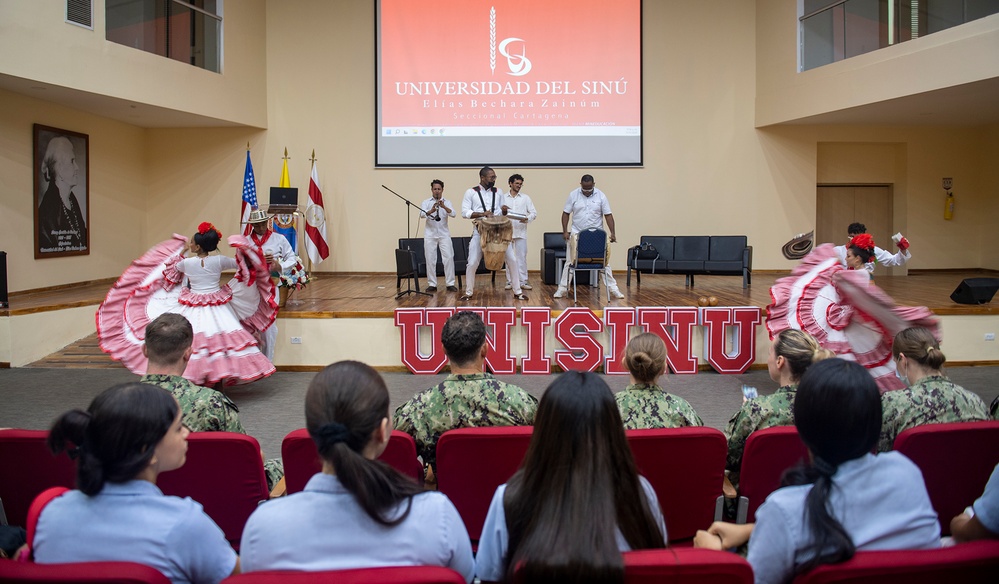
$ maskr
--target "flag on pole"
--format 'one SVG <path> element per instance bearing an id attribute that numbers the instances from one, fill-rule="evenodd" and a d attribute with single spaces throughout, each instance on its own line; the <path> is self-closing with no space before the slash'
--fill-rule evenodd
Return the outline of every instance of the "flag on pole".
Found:
<path id="1" fill-rule="evenodd" d="M 329 255 L 325 217 L 324 203 L 319 181 L 314 152 L 313 153 L 313 161 L 308 192 L 309 198 L 305 212 L 306 224 L 306 235 L 305 242 L 308 255 L 313 265 L 325 260 Z"/>
<path id="2" fill-rule="evenodd" d="M 273 230 L 282 235 L 287 239 L 293 251 L 297 254 L 298 252 L 297 243 L 298 239 L 295 221 L 295 216 L 291 214 L 276 214 L 274 217 Z M 284 188 L 291 188 L 288 167 L 288 159 L 287 148 L 284 149 L 283 165 L 279 187 Z"/>
<path id="3" fill-rule="evenodd" d="M 255 180 L 251 162 L 249 146 L 247 152 L 242 195 L 241 212 L 241 223 L 244 223 L 243 235 L 248 237 L 252 230 L 252 225 L 248 223 L 251 211 L 257 208 L 258 204 L 256 193 Z"/>

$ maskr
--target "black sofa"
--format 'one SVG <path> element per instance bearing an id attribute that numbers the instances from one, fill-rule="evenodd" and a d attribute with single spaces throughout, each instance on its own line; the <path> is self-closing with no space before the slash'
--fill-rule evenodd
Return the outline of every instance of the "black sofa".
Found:
<path id="1" fill-rule="evenodd" d="M 454 259 L 456 282 L 457 286 L 462 289 L 464 276 L 467 268 L 468 252 L 471 236 L 463 237 L 451 237 L 454 251 Z M 399 238 L 398 243 L 398 249 L 412 250 L 416 255 L 418 277 L 427 278 L 427 261 L 425 257 L 424 238 Z M 440 278 L 445 276 L 443 262 L 438 248 L 436 267 L 436 275 Z M 476 274 L 490 273 L 482 260 L 476 270 Z M 397 277 L 397 288 L 401 287 L 401 277 Z M 492 282 L 495 283 L 495 272 L 492 272 Z"/>
<path id="2" fill-rule="evenodd" d="M 637 283 L 641 283 L 641 274 L 682 274 L 686 276 L 686 285 L 692 287 L 695 275 L 730 275 L 743 276 L 743 289 L 751 285 L 752 247 L 748 245 L 747 236 L 741 235 L 728 235 L 724 236 L 641 236 L 640 245 L 629 249 L 628 254 L 628 270 L 626 284 L 630 286 L 632 271 L 636 274 Z M 655 258 L 639 259 L 639 249 L 648 244 L 655 248 Z"/>

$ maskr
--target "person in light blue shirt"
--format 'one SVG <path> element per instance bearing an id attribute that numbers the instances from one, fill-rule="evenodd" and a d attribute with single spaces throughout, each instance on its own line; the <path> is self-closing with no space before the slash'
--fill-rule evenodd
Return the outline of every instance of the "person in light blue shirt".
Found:
<path id="1" fill-rule="evenodd" d="M 965 512 L 953 518 L 950 525 L 952 536 L 958 542 L 970 541 L 980 539 L 999 539 L 999 464 L 994 469 L 987 483 L 983 493 Z"/>
<path id="2" fill-rule="evenodd" d="M 376 458 L 384 451 L 392 431 L 388 391 L 380 375 L 368 365 L 354 361 L 342 361 L 327 367 L 312 380 L 305 398 L 306 427 L 317 447 L 323 470 L 311 478 L 304 491 L 264 503 L 249 517 L 241 538 L 242 571 L 247 572 L 266 570 L 299 570 L 312 571 L 389 566 L 435 565 L 450 568 L 471 582 L 475 570 L 469 537 L 456 508 L 444 494 L 424 491 L 420 485 Z"/>
<path id="3" fill-rule="evenodd" d="M 186 459 L 188 429 L 182 424 L 182 412 L 175 398 L 165 389 L 141 383 L 126 383 L 107 389 L 94 399 L 86 412 L 72 409 L 56 420 L 47 439 L 53 453 L 68 449 L 78 454 L 77 489 L 49 501 L 39 516 L 33 548 L 36 563 L 127 561 L 151 565 L 176 584 L 199 583 L 214 584 L 239 571 L 239 560 L 219 527 L 204 513 L 201 505 L 188 498 L 166 496 L 154 485 L 158 474 L 181 467 Z"/>
<path id="4" fill-rule="evenodd" d="M 757 511 L 755 524 L 737 525 L 718 521 L 696 535 L 695 546 L 717 549 L 738 547 L 748 542 L 748 558 L 757 584 L 786 582 L 818 565 L 846 561 L 857 551 L 934 549 L 940 546 L 940 528 L 920 471 L 916 465 L 899 453 L 871 454 L 880 433 L 882 409 L 879 391 L 871 375 L 859 364 L 841 359 L 828 359 L 812 365 L 801 379 L 794 404 L 795 427 L 811 454 L 811 464 L 791 470 L 785 477 L 786 486 L 772 493 Z"/>
<path id="5" fill-rule="evenodd" d="M 665 547 L 666 529 L 660 505 L 650 484 L 638 475 L 613 393 L 600 377 L 592 373 L 570 371 L 563 373 L 546 389 L 539 406 L 531 441 L 520 470 L 495 492 L 483 527 L 476 558 L 476 576 L 484 582 L 512 581 L 515 566 L 519 582 L 587 581 L 598 582 L 624 582 L 624 567 L 621 551 Z"/>

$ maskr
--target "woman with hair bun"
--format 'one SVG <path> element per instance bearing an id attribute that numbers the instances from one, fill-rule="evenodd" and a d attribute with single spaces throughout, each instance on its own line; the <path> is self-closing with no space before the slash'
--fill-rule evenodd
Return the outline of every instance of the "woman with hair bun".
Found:
<path id="1" fill-rule="evenodd" d="M 878 446 L 878 451 L 885 452 L 892 450 L 895 439 L 902 431 L 924 424 L 990 420 L 988 406 L 979 396 L 951 382 L 942 371 L 946 358 L 930 330 L 923 327 L 910 327 L 900 332 L 893 338 L 892 353 L 895 360 L 896 374 L 909 387 L 887 392 L 882 395 L 883 419 Z"/>
<path id="2" fill-rule="evenodd" d="M 392 430 L 389 395 L 382 377 L 368 365 L 354 361 L 343 361 L 327 366 L 310 382 L 305 401 L 306 428 L 316 445 L 323 469 L 309 480 L 304 491 L 264 503 L 250 517 L 244 529 L 240 546 L 244 572 L 267 570 L 299 570 L 312 571 L 389 566 L 435 565 L 451 568 L 471 582 L 475 568 L 469 537 L 455 506 L 441 493 L 423 490 L 422 486 L 377 459 L 386 447 Z"/>
<path id="3" fill-rule="evenodd" d="M 940 546 L 940 528 L 919 468 L 899 453 L 870 454 L 876 444 L 881 423 L 881 402 L 877 385 L 865 368 L 854 362 L 831 358 L 810 367 L 801 379 L 793 409 L 796 428 L 810 454 L 810 464 L 785 473 L 784 486 L 771 494 L 757 511 L 755 524 L 715 523 L 695 535 L 695 547 L 728 549 L 748 543 L 747 559 L 752 566 L 756 584 L 782 583 L 819 565 L 847 561 L 856 551 L 934 549 Z"/>
<path id="4" fill-rule="evenodd" d="M 847 246 L 845 258 L 845 263 L 849 269 L 859 270 L 866 269 L 866 265 L 875 258 L 875 251 L 876 247 L 872 236 L 866 233 L 853 236 Z"/>
<path id="5" fill-rule="evenodd" d="M 185 463 L 189 430 L 182 424 L 182 413 L 175 398 L 165 389 L 135 382 L 113 386 L 95 397 L 86 411 L 72 410 L 57 418 L 50 431 L 47 444 L 55 454 L 67 449 L 77 461 L 77 488 L 50 501 L 39 515 L 33 547 L 34 560 L 39 563 L 130 561 L 152 566 L 176 583 L 216 583 L 239 570 L 239 560 L 220 529 L 191 498 L 164 496 L 155 484 L 158 474 L 179 468 Z"/>
<path id="6" fill-rule="evenodd" d="M 649 482 L 638 474 L 611 390 L 598 375 L 586 372 L 567 371 L 558 376 L 541 397 L 529 446 L 519 470 L 495 491 L 482 531 L 476 558 L 476 576 L 483 582 L 505 581 L 526 584 L 534 582 L 624 582 L 622 551 L 665 547 L 666 529 L 657 497 Z"/>
<path id="7" fill-rule="evenodd" d="M 97 326 L 102 349 L 137 374 L 145 374 L 148 362 L 143 350 L 145 326 L 163 313 L 179 313 L 188 319 L 194 330 L 193 351 L 184 374 L 185 378 L 199 385 L 234 384 L 247 383 L 272 374 L 275 370 L 273 365 L 259 350 L 256 336 L 273 322 L 277 312 L 273 284 L 263 255 L 242 236 L 230 236 L 229 243 L 236 251 L 236 257 L 232 258 L 216 253 L 221 240 L 221 232 L 209 222 L 202 222 L 190 240 L 177 235 L 171 240 L 158 244 L 130 266 L 111 289 L 98 311 Z M 227 284 L 220 284 L 222 271 L 236 270 L 235 276 Z M 184 257 L 185 250 L 191 253 L 191 257 Z"/>
<path id="8" fill-rule="evenodd" d="M 618 406 L 625 429 L 671 428 L 691 426 L 704 426 L 703 422 L 691 405 L 684 399 L 668 393 L 657 384 L 658 378 L 666 374 L 666 346 L 660 337 L 651 333 L 643 333 L 629 340 L 621 363 L 630 371 L 631 383 L 625 389 L 614 396 Z"/>
<path id="9" fill-rule="evenodd" d="M 741 408 L 729 421 L 725 433 L 728 438 L 728 455 L 726 465 L 729 479 L 733 486 L 738 488 L 740 468 L 745 444 L 750 434 L 754 431 L 776 426 L 789 426 L 794 424 L 794 403 L 799 380 L 813 363 L 836 356 L 833 352 L 821 347 L 811 335 L 798 329 L 785 329 L 773 337 L 768 356 L 768 371 L 772 380 L 778 383 L 779 387 L 773 394 L 745 400 Z"/>

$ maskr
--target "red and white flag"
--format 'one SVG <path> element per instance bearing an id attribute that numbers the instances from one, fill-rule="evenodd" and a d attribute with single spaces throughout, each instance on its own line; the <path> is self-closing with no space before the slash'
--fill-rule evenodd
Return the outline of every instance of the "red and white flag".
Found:
<path id="1" fill-rule="evenodd" d="M 329 256 L 324 205 L 315 160 L 313 160 L 311 175 L 308 192 L 309 198 L 305 213 L 306 223 L 305 231 L 306 235 L 305 241 L 307 253 L 313 265 L 320 263 Z"/>

